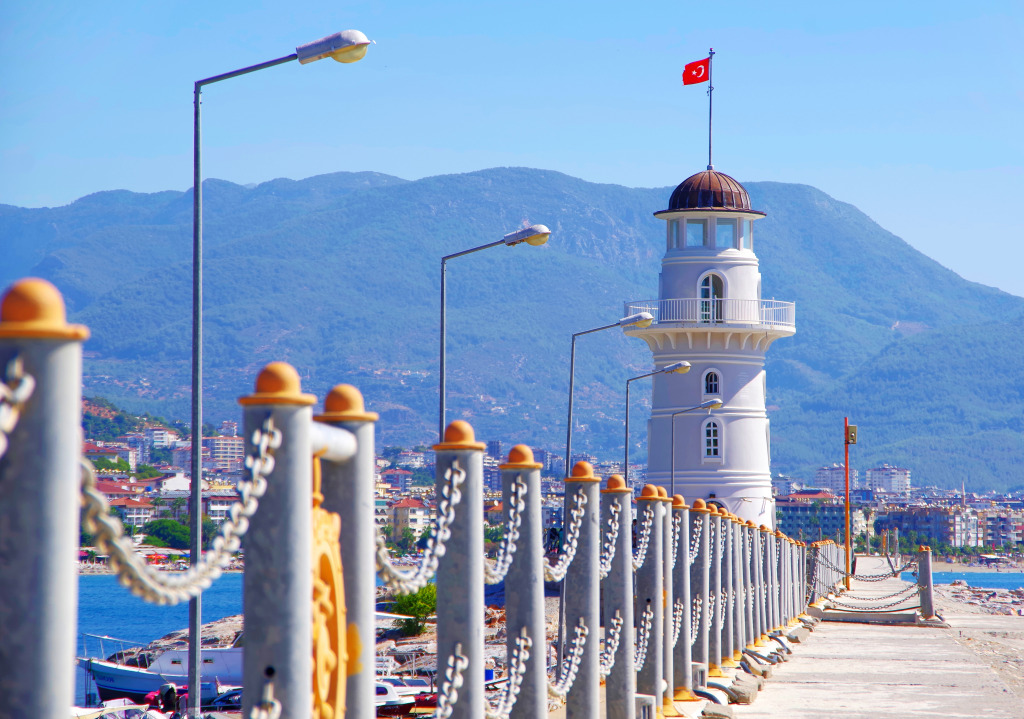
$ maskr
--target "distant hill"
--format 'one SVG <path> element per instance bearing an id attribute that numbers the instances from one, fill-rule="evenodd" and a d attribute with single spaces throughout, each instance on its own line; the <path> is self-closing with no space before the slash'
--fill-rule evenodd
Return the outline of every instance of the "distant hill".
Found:
<path id="1" fill-rule="evenodd" d="M 258 368 L 274 359 L 288 360 L 301 371 L 305 388 L 321 396 L 338 381 L 358 385 L 381 417 L 378 442 L 408 445 L 432 442 L 436 428 L 440 256 L 495 240 L 525 223 L 544 222 L 554 230 L 548 246 L 491 249 L 449 262 L 449 411 L 474 423 L 479 436 L 558 449 L 564 442 L 570 334 L 621 317 L 623 301 L 656 297 L 665 226 L 651 214 L 665 207 L 671 188 L 638 189 L 590 183 L 555 172 L 520 168 L 502 168 L 410 181 L 375 173 L 337 173 L 298 181 L 276 180 L 250 188 L 212 179 L 204 182 L 206 420 L 238 416 L 237 397 L 250 391 Z M 854 467 L 867 468 L 885 461 L 913 468 L 915 482 L 999 489 L 1024 486 L 1017 460 L 1023 450 L 1024 366 L 1020 353 L 1024 299 L 962 279 L 877 225 L 855 208 L 806 185 L 746 182 L 754 206 L 769 213 L 754 229 L 765 296 L 797 302 L 797 335 L 773 344 L 767 364 L 774 470 L 809 479 L 815 467 L 841 459 L 842 416 L 860 426 L 860 442 L 852 452 Z M 92 327 L 86 350 L 86 393 L 101 395 L 133 411 L 188 418 L 191 255 L 191 192 L 92 194 L 62 208 L 29 209 L 0 206 L 0 285 L 26 275 L 45 276 L 64 291 L 73 320 Z M 609 332 L 580 339 L 577 362 L 577 431 L 573 447 L 613 458 L 622 452 L 624 379 L 649 369 L 650 355 L 643 343 Z M 634 413 L 635 441 L 641 445 L 643 425 Z"/>

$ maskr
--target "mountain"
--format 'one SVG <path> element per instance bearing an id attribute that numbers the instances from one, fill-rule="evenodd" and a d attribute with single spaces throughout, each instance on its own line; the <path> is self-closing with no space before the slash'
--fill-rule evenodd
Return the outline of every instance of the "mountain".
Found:
<path id="1" fill-rule="evenodd" d="M 217 180 L 204 182 L 204 386 L 207 422 L 238 416 L 237 397 L 249 392 L 258 369 L 270 360 L 288 360 L 300 370 L 305 389 L 322 397 L 338 381 L 357 385 L 381 417 L 378 442 L 408 445 L 433 442 L 436 429 L 440 256 L 497 240 L 526 223 L 546 223 L 554 232 L 545 247 L 501 246 L 448 262 L 448 418 L 469 418 L 480 437 L 558 449 L 564 442 L 570 334 L 620 318 L 624 301 L 656 297 L 665 226 L 651 214 L 665 207 L 672 188 L 639 189 L 590 183 L 555 172 L 520 168 L 495 169 L 409 181 L 376 173 L 338 173 L 296 181 L 280 179 L 249 188 Z M 765 296 L 797 302 L 797 335 L 773 344 L 768 357 L 769 410 L 773 428 L 773 470 L 809 479 L 815 467 L 842 459 L 842 416 L 860 426 L 860 442 L 851 452 L 853 466 L 864 468 L 887 462 L 913 468 L 915 483 L 1002 489 L 1024 485 L 1017 468 L 1024 411 L 1024 375 L 1020 353 L 1024 299 L 965 280 L 915 250 L 853 207 L 805 185 L 747 182 L 753 205 L 769 214 L 754 227 Z M 0 285 L 26 275 L 44 276 L 64 291 L 72 319 L 92 327 L 85 363 L 86 394 L 105 397 L 131 410 L 188 418 L 191 260 L 191 192 L 92 194 L 64 207 L 35 209 L 0 206 Z M 574 448 L 613 458 L 622 452 L 625 378 L 648 371 L 651 356 L 642 343 L 608 331 L 578 340 Z M 644 388 L 634 387 L 632 456 L 642 457 Z"/>

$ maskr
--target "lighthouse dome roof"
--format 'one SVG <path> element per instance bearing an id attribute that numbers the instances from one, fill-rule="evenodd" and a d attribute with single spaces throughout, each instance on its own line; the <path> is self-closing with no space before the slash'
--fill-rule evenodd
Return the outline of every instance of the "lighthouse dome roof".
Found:
<path id="1" fill-rule="evenodd" d="M 751 211 L 749 194 L 741 184 L 728 174 L 709 169 L 690 176 L 676 187 L 671 196 L 667 211 L 694 210 L 698 209 Z"/>

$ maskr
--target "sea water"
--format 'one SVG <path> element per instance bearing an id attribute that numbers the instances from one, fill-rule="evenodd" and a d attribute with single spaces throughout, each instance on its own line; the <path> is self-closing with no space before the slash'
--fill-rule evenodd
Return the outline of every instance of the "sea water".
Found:
<path id="1" fill-rule="evenodd" d="M 950 584 L 955 580 L 964 580 L 970 587 L 992 589 L 1019 589 L 1024 588 L 1024 573 L 1016 572 L 1011 573 L 993 572 L 933 572 L 933 584 L 937 585 L 941 584 L 946 585 Z M 905 571 L 901 576 L 904 581 L 916 582 L 916 575 Z"/>

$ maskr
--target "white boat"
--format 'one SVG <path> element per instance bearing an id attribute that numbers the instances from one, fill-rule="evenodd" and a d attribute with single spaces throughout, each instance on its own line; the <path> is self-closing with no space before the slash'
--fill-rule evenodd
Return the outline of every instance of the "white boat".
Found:
<path id="1" fill-rule="evenodd" d="M 144 702 L 146 695 L 165 684 L 188 685 L 188 649 L 168 649 L 161 653 L 146 667 L 131 666 L 94 658 L 79 658 L 79 663 L 91 677 L 97 688 L 101 701 L 125 697 L 137 702 Z M 242 684 L 242 665 L 243 649 L 239 647 L 207 648 L 202 649 L 201 699 L 204 704 L 213 700 L 229 685 L 236 686 Z"/>
<path id="2" fill-rule="evenodd" d="M 377 716 L 405 716 L 415 707 L 415 698 L 411 696 L 400 696 L 393 685 L 382 681 L 376 681 L 376 700 Z"/>

